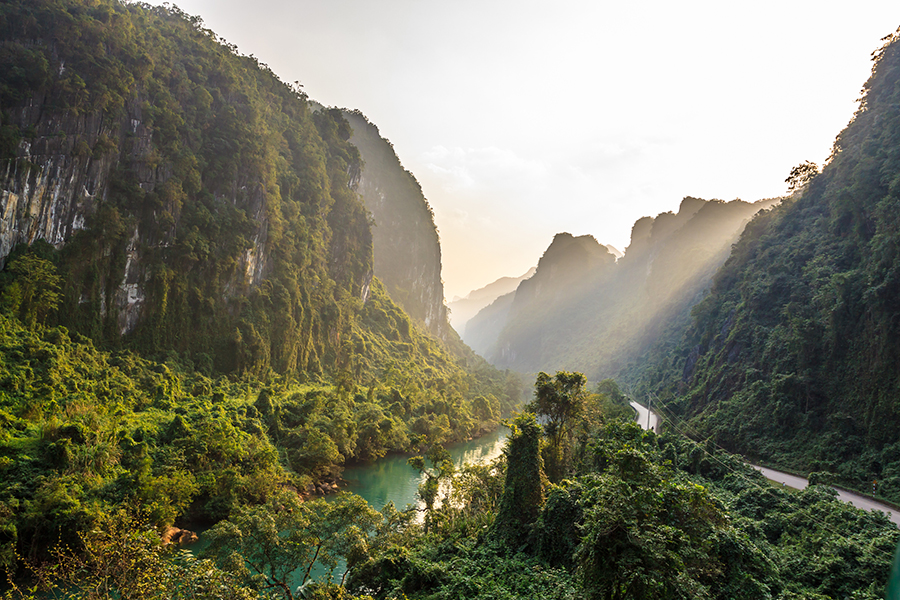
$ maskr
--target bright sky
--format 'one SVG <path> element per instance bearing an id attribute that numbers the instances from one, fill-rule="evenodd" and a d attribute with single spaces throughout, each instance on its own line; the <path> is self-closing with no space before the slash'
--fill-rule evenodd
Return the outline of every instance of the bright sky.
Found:
<path id="1" fill-rule="evenodd" d="M 760 0 L 756 2 L 541 0 L 179 0 L 176 4 L 245 53 L 254 55 L 287 82 L 300 81 L 311 98 L 329 106 L 360 109 L 394 145 L 403 165 L 417 176 L 433 209 L 442 241 L 444 289 L 448 300 L 504 276 L 519 276 L 536 263 L 556 232 L 591 235 L 622 250 L 628 245 L 631 225 L 640 217 L 677 209 L 682 197 L 756 200 L 783 194 L 790 167 L 809 159 L 822 165 L 836 136 L 853 115 L 860 89 L 871 71 L 870 54 L 900 23 L 900 2 L 893 0 L 824 1 Z"/>

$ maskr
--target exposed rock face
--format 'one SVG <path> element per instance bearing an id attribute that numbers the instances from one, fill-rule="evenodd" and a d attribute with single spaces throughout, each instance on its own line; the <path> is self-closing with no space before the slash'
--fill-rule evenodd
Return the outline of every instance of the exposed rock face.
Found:
<path id="1" fill-rule="evenodd" d="M 410 316 L 425 324 L 428 330 L 445 341 L 449 332 L 448 318 L 441 275 L 441 249 L 432 211 L 415 177 L 402 166 L 389 141 L 381 137 L 378 128 L 357 111 L 343 111 L 353 130 L 351 141 L 360 151 L 364 165 L 357 189 L 375 222 L 373 230 L 374 273 L 385 285 L 394 301 L 398 302 Z"/>
<path id="2" fill-rule="evenodd" d="M 128 170 L 142 190 L 151 192 L 171 178 L 174 172 L 170 163 L 156 164 L 153 131 L 143 120 L 141 97 L 126 102 L 120 117 L 114 118 L 97 112 L 78 114 L 53 110 L 39 94 L 10 113 L 12 126 L 35 132 L 34 138 L 20 142 L 15 160 L 5 161 L 0 170 L 0 261 L 4 261 L 16 244 L 43 240 L 60 249 L 93 220 L 115 186 L 116 170 Z M 172 211 L 175 222 L 166 233 L 143 231 L 139 220 L 131 233 L 124 251 L 124 274 L 120 281 L 100 283 L 100 309 L 103 316 L 114 310 L 120 336 L 132 332 L 139 323 L 147 296 L 146 285 L 149 279 L 142 258 L 145 253 L 172 243 L 179 214 L 177 208 Z M 268 226 L 263 192 L 240 189 L 228 201 L 246 205 L 255 216 L 256 226 L 251 247 L 244 252 L 231 280 L 225 284 L 225 293 L 237 295 L 255 287 L 265 278 L 267 267 L 266 246 Z M 100 272 L 101 279 L 109 274 Z"/>
<path id="3" fill-rule="evenodd" d="M 33 142 L 23 140 L 19 145 L 17 160 L 6 162 L 0 177 L 0 255 L 5 258 L 17 243 L 30 243 L 42 239 L 60 248 L 74 233 L 83 228 L 95 205 L 107 191 L 110 168 L 117 158 L 97 146 L 101 136 L 113 136 L 118 140 L 123 123 L 105 123 L 99 114 L 71 116 L 45 113 L 42 98 L 33 98 L 27 105 L 12 113 L 13 124 L 21 128 L 34 127 L 38 135 Z M 132 129 L 136 146 L 143 135 L 149 138 L 149 132 L 139 126 L 140 121 L 131 113 L 129 119 L 138 124 Z M 93 148 L 98 148 L 98 157 L 93 155 Z"/>

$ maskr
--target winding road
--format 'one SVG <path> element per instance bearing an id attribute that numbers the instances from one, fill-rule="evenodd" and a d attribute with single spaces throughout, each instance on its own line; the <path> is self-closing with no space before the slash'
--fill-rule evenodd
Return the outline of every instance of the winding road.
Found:
<path id="1" fill-rule="evenodd" d="M 886 505 L 857 494 L 840 489 L 835 488 L 841 500 L 863 510 L 880 511 L 886 513 L 893 523 L 900 525 L 900 512 Z M 808 480 L 803 478 L 776 470 L 747 463 L 752 467 L 760 472 L 768 479 L 794 489 L 805 489 L 808 485 Z M 650 429 L 658 433 L 661 420 L 658 414 L 650 410 L 646 407 L 632 400 L 631 405 L 637 413 L 636 421 L 643 429 Z"/>

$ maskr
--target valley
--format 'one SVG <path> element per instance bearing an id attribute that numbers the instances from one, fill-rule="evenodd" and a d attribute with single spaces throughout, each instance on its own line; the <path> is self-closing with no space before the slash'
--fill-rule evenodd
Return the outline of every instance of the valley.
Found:
<path id="1" fill-rule="evenodd" d="M 855 114 L 822 167 L 806 160 L 789 172 L 784 195 L 747 201 L 671 195 L 671 210 L 656 208 L 633 222 L 623 251 L 583 230 L 558 230 L 537 261 L 447 302 L 447 247 L 438 222 L 508 233 L 551 168 L 540 161 L 519 161 L 501 148 L 432 147 L 427 172 L 412 173 L 380 128 L 359 109 L 325 105 L 176 6 L 116 0 L 9 0 L 0 5 L 0 559 L 3 598 L 376 600 L 487 599 L 895 599 L 900 516 L 888 506 L 900 502 L 900 340 L 900 30 L 882 39 Z M 461 198 L 473 192 L 485 202 L 479 214 L 433 206 L 420 179 L 454 181 Z M 497 221 L 481 185 L 506 179 L 509 168 L 519 171 L 523 202 Z M 565 213 L 551 196 L 541 199 L 548 224 Z M 566 173 L 585 182 L 589 158 L 579 157 Z M 192 552 L 177 546 L 194 530 L 202 535 Z M 609 144 L 597 156 L 632 160 Z"/>

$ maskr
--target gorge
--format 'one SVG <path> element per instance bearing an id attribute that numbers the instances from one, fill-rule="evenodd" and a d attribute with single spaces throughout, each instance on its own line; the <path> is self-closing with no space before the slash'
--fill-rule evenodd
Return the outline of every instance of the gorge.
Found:
<path id="1" fill-rule="evenodd" d="M 82 597 L 176 598 L 390 599 L 397 598 L 880 598 L 900 532 L 887 518 L 839 503 L 829 485 L 874 489 L 881 500 L 900 501 L 900 410 L 897 399 L 900 163 L 900 33 L 884 38 L 855 118 L 840 135 L 824 168 L 804 162 L 789 176 L 790 194 L 754 202 L 682 197 L 677 210 L 637 219 L 623 254 L 589 234 L 557 233 L 536 265 L 457 300 L 462 338 L 451 324 L 442 278 L 444 255 L 432 205 L 392 144 L 361 110 L 325 106 L 176 7 L 112 0 L 11 0 L 0 5 L 0 564 L 8 571 L 7 597 L 27 599 L 53 588 Z M 474 183 L 474 155 L 504 174 L 512 165 L 537 178 L 551 171 L 495 149 L 459 152 L 460 170 L 434 172 Z M 808 474 L 814 485 L 795 493 L 768 485 L 740 456 Z M 202 555 L 178 554 L 163 533 L 190 524 L 203 528 L 210 544 Z M 644 431 L 634 423 L 629 403 L 649 395 L 677 424 Z M 343 479 L 356 494 L 316 495 Z M 487 462 L 460 463 L 468 442 Z M 490 218 L 458 212 L 460 221 Z"/>

